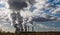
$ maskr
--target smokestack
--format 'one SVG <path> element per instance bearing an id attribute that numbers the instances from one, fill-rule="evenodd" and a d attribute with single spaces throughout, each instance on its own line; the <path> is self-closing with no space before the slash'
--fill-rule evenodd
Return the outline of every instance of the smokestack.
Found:
<path id="1" fill-rule="evenodd" d="M 28 21 L 26 21 L 32 24 L 32 31 L 34 31 L 33 21 L 33 17 L 29 17 Z"/>

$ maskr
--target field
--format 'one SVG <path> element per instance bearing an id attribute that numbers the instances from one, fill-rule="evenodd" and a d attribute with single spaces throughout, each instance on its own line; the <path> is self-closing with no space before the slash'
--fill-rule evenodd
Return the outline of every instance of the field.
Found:
<path id="1" fill-rule="evenodd" d="M 0 32 L 0 35 L 60 35 L 60 32 L 24 32 L 16 33 L 18 32 L 12 33 L 8 33 L 10 32 L 4 33 L 6 32 Z"/>

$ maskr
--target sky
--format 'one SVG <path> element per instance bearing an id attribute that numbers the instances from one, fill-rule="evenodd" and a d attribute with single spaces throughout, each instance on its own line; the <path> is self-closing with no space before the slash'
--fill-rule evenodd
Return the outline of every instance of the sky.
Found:
<path id="1" fill-rule="evenodd" d="M 21 15 L 25 18 L 27 17 L 31 17 L 35 18 L 34 24 L 37 24 L 33 26 L 35 27 L 34 30 L 37 31 L 60 31 L 60 21 L 59 23 L 60 19 L 60 0 L 35 0 L 36 2 L 33 6 L 29 7 L 29 5 L 26 9 L 25 12 L 21 11 Z M 7 19 L 11 20 L 10 15 L 12 11 L 11 12 L 8 8 L 9 6 L 6 1 L 2 0 L 4 1 L 0 2 L 0 20 L 1 18 L 0 23 L 0 29 L 4 30 L 2 31 L 7 31 L 14 32 L 15 30 L 15 28 L 9 23 L 12 21 L 8 21 L 4 20 Z M 30 26 L 30 32 L 31 30 L 31 25 L 30 24 L 26 24 Z M 54 21 L 49 21 L 52 20 Z M 38 20 L 39 18 L 39 22 Z M 44 20 L 41 20 L 42 19 Z M 37 21 L 36 22 L 36 20 L 37 20 Z M 42 22 L 41 23 L 41 21 L 42 21 Z"/>

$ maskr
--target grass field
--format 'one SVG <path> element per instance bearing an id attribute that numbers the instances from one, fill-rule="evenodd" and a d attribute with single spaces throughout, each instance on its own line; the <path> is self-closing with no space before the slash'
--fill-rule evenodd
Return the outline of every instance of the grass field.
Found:
<path id="1" fill-rule="evenodd" d="M 8 33 L 10 32 L 4 33 L 6 32 L 0 32 L 0 35 L 60 35 L 60 32 L 24 32 L 16 33 L 18 32 L 12 33 Z"/>

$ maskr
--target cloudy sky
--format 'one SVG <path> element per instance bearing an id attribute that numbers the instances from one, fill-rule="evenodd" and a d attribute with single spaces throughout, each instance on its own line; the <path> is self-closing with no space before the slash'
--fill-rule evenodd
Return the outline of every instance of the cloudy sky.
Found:
<path id="1" fill-rule="evenodd" d="M 34 19 L 34 24 L 37 24 L 33 26 L 35 26 L 34 30 L 37 31 L 60 31 L 60 21 L 59 23 L 60 19 L 60 1 L 58 0 L 35 0 L 36 2 L 33 6 L 29 7 L 29 5 L 25 10 L 25 12 L 21 11 L 21 14 L 24 18 L 29 17 L 33 17 Z M 9 19 L 10 20 L 10 15 L 12 11 L 11 12 L 8 8 L 9 6 L 5 0 L 1 1 L 0 2 L 0 29 L 4 30 L 2 31 L 7 31 L 14 32 L 15 30 L 15 29 L 10 23 L 11 21 L 6 21 L 6 19 Z M 31 25 L 30 24 L 26 24 L 30 26 L 30 31 L 31 29 Z"/>

